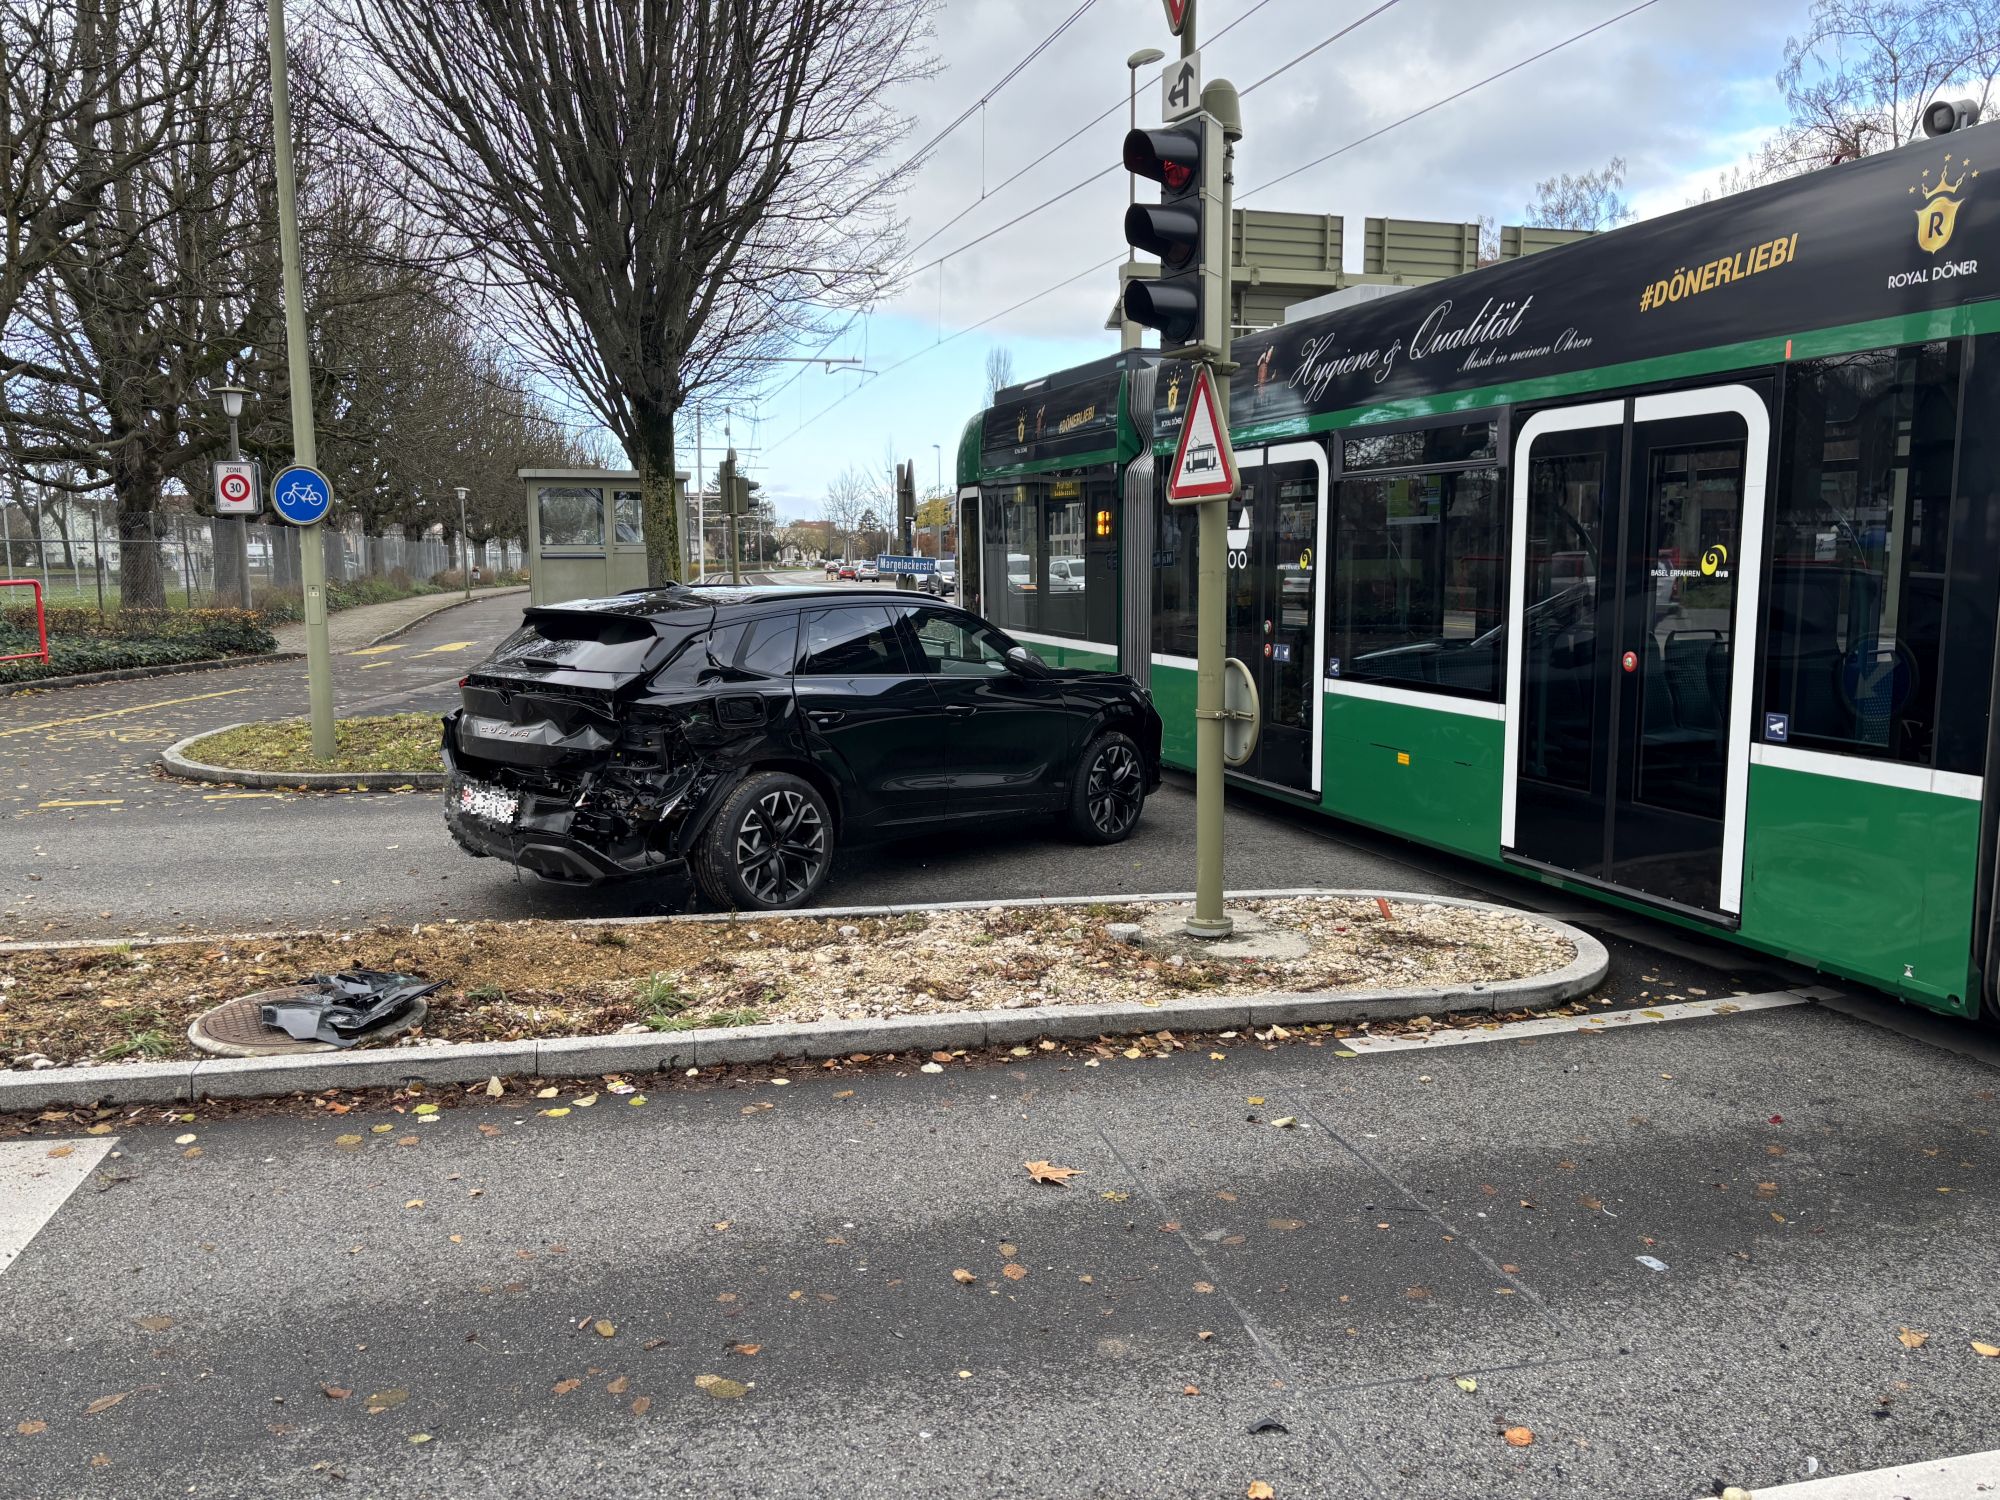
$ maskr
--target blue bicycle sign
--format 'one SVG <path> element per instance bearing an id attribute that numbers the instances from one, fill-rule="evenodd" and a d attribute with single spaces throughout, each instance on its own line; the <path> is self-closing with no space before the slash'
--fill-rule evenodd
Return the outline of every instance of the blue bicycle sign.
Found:
<path id="1" fill-rule="evenodd" d="M 294 465 L 279 472 L 272 481 L 273 506 L 281 517 L 294 525 L 305 526 L 321 521 L 333 504 L 330 483 L 323 474 L 310 466 Z"/>

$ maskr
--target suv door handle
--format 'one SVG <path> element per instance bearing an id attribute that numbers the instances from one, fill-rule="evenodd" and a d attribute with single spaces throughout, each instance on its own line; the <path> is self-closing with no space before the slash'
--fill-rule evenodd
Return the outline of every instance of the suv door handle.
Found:
<path id="1" fill-rule="evenodd" d="M 809 711 L 808 716 L 814 724 L 823 727 L 831 726 L 839 723 L 845 716 L 844 711 Z"/>
<path id="2" fill-rule="evenodd" d="M 951 704 L 946 706 L 945 711 L 949 716 L 958 717 L 970 716 L 977 711 L 974 706 L 961 704 Z"/>

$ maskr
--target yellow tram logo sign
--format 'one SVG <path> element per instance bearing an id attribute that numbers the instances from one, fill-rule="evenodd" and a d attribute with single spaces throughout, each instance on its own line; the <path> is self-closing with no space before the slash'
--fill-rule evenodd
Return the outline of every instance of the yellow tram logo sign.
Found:
<path id="1" fill-rule="evenodd" d="M 1944 165 L 1934 185 L 1926 172 L 1920 176 L 1920 185 L 1909 188 L 1911 196 L 1921 192 L 1923 203 L 1915 210 L 1917 221 L 1917 240 L 1921 248 L 1933 255 L 1941 251 L 1951 239 L 1955 226 L 1956 216 L 1964 201 L 1959 195 L 1967 182 L 1978 177 L 1978 172 L 1970 170 L 1970 162 L 1961 158 L 1960 175 L 1954 180 L 1950 174 L 1951 155 L 1947 154 Z"/>
<path id="2" fill-rule="evenodd" d="M 1714 577 L 1728 560 L 1728 551 L 1727 546 L 1719 543 L 1705 550 L 1701 558 L 1700 565 L 1701 572 L 1704 577 Z"/>

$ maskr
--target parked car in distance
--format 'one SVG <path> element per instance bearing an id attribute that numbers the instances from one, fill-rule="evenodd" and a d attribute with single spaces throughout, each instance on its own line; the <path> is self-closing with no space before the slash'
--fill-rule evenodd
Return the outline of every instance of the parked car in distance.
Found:
<path id="1" fill-rule="evenodd" d="M 939 560 L 936 570 L 920 579 L 920 588 L 935 597 L 948 597 L 957 595 L 957 587 L 955 558 L 944 558 Z"/>
<path id="2" fill-rule="evenodd" d="M 709 902 L 747 911 L 806 904 L 824 884 L 839 846 L 932 829 L 1060 815 L 1081 842 L 1108 845 L 1129 837 L 1160 780 L 1161 721 L 1147 694 L 1125 675 L 1051 668 L 994 626 L 954 606 L 884 589 L 863 593 L 825 586 L 692 589 L 681 586 L 526 610 L 522 626 L 461 682 L 462 706 L 444 719 L 445 822 L 468 854 L 501 858 L 553 881 L 581 884 L 688 873 Z"/>
<path id="3" fill-rule="evenodd" d="M 857 564 L 856 577 L 860 582 L 879 582 L 882 576 L 879 565 L 875 560 L 864 560 Z"/>

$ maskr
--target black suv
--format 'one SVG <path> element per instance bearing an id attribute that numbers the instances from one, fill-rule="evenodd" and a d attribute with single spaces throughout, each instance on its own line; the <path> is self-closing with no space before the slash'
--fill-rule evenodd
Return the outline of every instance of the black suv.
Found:
<path id="1" fill-rule="evenodd" d="M 462 708 L 444 719 L 445 818 L 454 837 L 470 854 L 501 857 L 552 880 L 579 883 L 688 871 L 711 902 L 740 909 L 779 909 L 807 902 L 827 877 L 837 842 L 898 835 L 941 824 L 1061 813 L 1082 840 L 1106 845 L 1128 837 L 1159 780 L 1161 722 L 1146 693 L 1125 675 L 1053 669 L 989 624 L 958 608 L 892 591 L 791 587 L 718 589 L 677 587 L 526 610 L 523 625 L 462 683 Z"/>

